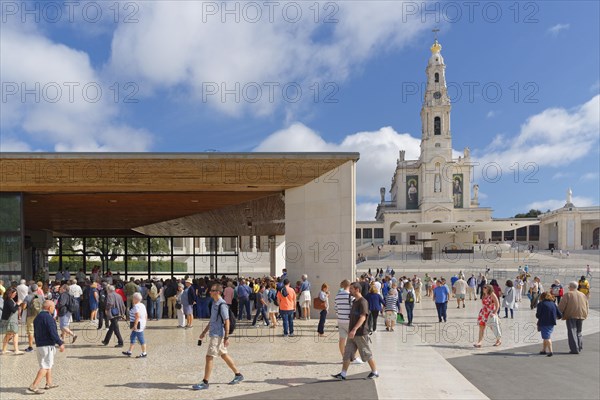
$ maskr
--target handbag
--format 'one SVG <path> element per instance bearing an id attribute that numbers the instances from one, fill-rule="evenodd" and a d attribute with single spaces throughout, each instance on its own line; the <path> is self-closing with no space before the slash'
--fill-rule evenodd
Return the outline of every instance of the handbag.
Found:
<path id="1" fill-rule="evenodd" d="M 313 299 L 313 307 L 317 310 L 325 310 L 326 308 L 326 306 L 325 301 L 322 300 L 318 297 L 317 297 Z"/>
<path id="2" fill-rule="evenodd" d="M 497 315 L 491 315 L 489 319 L 488 324 L 492 330 L 492 331 L 497 340 L 501 337 L 501 330 L 499 320 Z"/>
<path id="3" fill-rule="evenodd" d="M 112 309 L 111 307 L 111 314 L 114 318 L 115 317 L 120 315 L 119 309 L 117 307 L 113 307 Z"/>
<path id="4" fill-rule="evenodd" d="M 179 310 L 180 309 L 182 309 L 182 304 L 179 302 L 178 301 L 175 305 L 175 308 Z"/>
<path id="5" fill-rule="evenodd" d="M 396 322 L 400 324 L 400 323 L 404 323 L 404 318 L 403 314 L 399 312 L 397 315 Z"/>

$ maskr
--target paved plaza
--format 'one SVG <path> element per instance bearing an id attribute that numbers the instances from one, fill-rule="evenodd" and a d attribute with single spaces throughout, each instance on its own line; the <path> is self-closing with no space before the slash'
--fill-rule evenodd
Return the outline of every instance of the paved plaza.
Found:
<path id="1" fill-rule="evenodd" d="M 43 398 L 54 399 L 172 398 L 185 399 L 209 398 L 270 399 L 358 398 L 365 399 L 415 399 L 448 398 L 457 399 L 524 398 L 526 388 L 538 386 L 536 398 L 567 398 L 578 387 L 577 398 L 599 398 L 600 388 L 597 377 L 600 370 L 600 317 L 595 300 L 589 318 L 584 323 L 584 352 L 578 356 L 569 355 L 564 322 L 560 321 L 553 335 L 555 356 L 550 359 L 537 355 L 542 342 L 536 328 L 535 311 L 530 310 L 526 298 L 512 319 L 501 319 L 503 345 L 495 348 L 489 331 L 483 349 L 472 348 L 477 332 L 476 319 L 480 306 L 480 301 L 466 301 L 466 308 L 458 308 L 451 299 L 448 309 L 448 323 L 438 324 L 433 300 L 426 297 L 415 306 L 415 327 L 400 326 L 393 332 L 386 332 L 381 317 L 377 331 L 371 335 L 380 378 L 373 381 L 364 379 L 370 370 L 367 365 L 351 365 L 348 381 L 336 382 L 330 377 L 341 369 L 334 312 L 330 312 L 324 339 L 316 335 L 316 320 L 296 321 L 296 338 L 282 338 L 282 329 L 251 328 L 246 321 L 239 322 L 229 350 L 246 381 L 234 386 L 227 385 L 233 375 L 221 360 L 216 360 L 209 391 L 193 392 L 190 387 L 202 378 L 206 348 L 197 346 L 197 339 L 206 321 L 196 319 L 193 330 L 177 329 L 175 320 L 150 321 L 147 328 L 148 358 L 138 359 L 121 356 L 121 349 L 114 349 L 115 339 L 108 348 L 100 345 L 104 333 L 89 322 L 73 323 L 79 338 L 75 344 L 68 344 L 65 352 L 57 355 L 53 378 L 61 387 L 46 392 Z M 28 396 L 25 391 L 37 371 L 35 352 L 18 356 L 9 353 L 0 357 L 1 368 L 0 399 L 19 399 Z M 598 278 L 599 266 L 581 255 L 579 260 L 557 260 L 549 257 L 538 268 L 569 268 L 573 271 L 583 262 L 593 264 L 594 278 Z M 396 269 L 414 270 L 422 276 L 427 271 L 450 278 L 448 266 L 441 263 L 422 266 L 408 263 Z M 592 300 L 598 299 L 598 289 L 593 287 Z M 129 331 L 123 321 L 122 332 Z M 20 344 L 26 339 L 22 334 Z"/>

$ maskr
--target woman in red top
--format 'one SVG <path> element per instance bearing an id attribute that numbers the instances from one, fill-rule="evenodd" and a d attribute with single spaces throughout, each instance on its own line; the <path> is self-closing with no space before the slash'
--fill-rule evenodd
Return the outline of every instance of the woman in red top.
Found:
<path id="1" fill-rule="evenodd" d="M 116 293 L 119 295 L 120 295 L 124 302 L 127 302 L 127 298 L 123 289 L 123 285 L 120 281 L 117 285 L 117 289 L 116 287 L 115 292 Z"/>
<path id="2" fill-rule="evenodd" d="M 502 291 L 496 279 L 492 279 L 490 283 L 490 284 L 493 288 L 494 293 L 499 300 L 502 296 Z"/>
<path id="3" fill-rule="evenodd" d="M 493 346 L 499 346 L 501 343 L 501 334 L 497 316 L 500 306 L 498 298 L 495 294 L 492 285 L 486 285 L 483 289 L 482 307 L 478 316 L 477 321 L 479 328 L 479 341 L 473 346 L 477 348 L 481 348 L 486 326 L 490 326 L 496 338 L 496 342 Z"/>

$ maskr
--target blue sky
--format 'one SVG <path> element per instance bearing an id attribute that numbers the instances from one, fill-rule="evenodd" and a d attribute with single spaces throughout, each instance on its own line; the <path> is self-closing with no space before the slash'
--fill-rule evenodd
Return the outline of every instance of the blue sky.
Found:
<path id="1" fill-rule="evenodd" d="M 504 173 L 496 183 L 483 177 L 481 168 L 475 171 L 482 206 L 494 207 L 496 217 L 507 217 L 534 207 L 544 210 L 562 206 L 567 188 L 572 187 L 576 206 L 599 204 L 599 169 L 600 8 L 598 2 L 456 2 L 434 3 L 390 1 L 346 2 L 304 2 L 277 2 L 272 10 L 262 2 L 228 2 L 230 13 L 224 13 L 223 2 L 120 2 L 83 2 L 69 11 L 62 2 L 2 2 L 0 77 L 2 81 L 1 151 L 251 151 L 359 151 L 357 204 L 359 220 L 373 218 L 380 186 L 389 186 L 399 148 L 405 148 L 410 159 L 418 156 L 422 94 L 409 91 L 423 84 L 433 29 L 438 26 L 453 104 L 452 121 L 453 147 L 460 152 L 467 145 L 481 165 L 498 164 Z M 221 98 L 223 87 L 233 91 Z"/>

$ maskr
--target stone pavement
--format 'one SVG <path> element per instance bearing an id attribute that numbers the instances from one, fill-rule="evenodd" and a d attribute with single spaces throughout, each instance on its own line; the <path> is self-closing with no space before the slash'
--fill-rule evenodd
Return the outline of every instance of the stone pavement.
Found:
<path id="1" fill-rule="evenodd" d="M 467 308 L 455 309 L 450 302 L 447 323 L 438 324 L 433 303 L 428 297 L 415 307 L 415 327 L 398 326 L 395 332 L 386 332 L 382 324 L 372 336 L 374 352 L 381 377 L 374 381 L 364 379 L 370 369 L 365 365 L 352 365 L 349 371 L 350 379 L 344 382 L 333 381 L 329 375 L 339 372 L 341 366 L 334 320 L 328 320 L 327 337 L 319 339 L 315 332 L 316 320 L 297 322 L 297 338 L 282 338 L 280 329 L 250 328 L 245 321 L 240 323 L 229 351 L 247 380 L 236 386 L 226 385 L 233 375 L 221 360 L 216 360 L 210 391 L 201 393 L 190 390 L 191 385 L 199 381 L 202 375 L 206 348 L 195 345 L 203 322 L 196 320 L 193 330 L 176 329 L 174 320 L 150 321 L 147 335 L 149 356 L 145 359 L 128 358 L 121 355 L 121 349 L 99 346 L 101 336 L 89 322 L 74 324 L 79 337 L 76 344 L 67 346 L 66 352 L 58 354 L 54 371 L 55 382 L 61 385 L 59 389 L 48 391 L 43 397 L 51 399 L 111 399 L 117 397 L 155 399 L 174 396 L 181 399 L 204 398 L 285 398 L 296 399 L 357 397 L 363 399 L 407 399 L 442 398 L 469 399 L 496 398 L 495 382 L 502 383 L 505 375 L 517 370 L 524 381 L 533 383 L 543 375 L 545 388 L 551 392 L 562 388 L 561 371 L 566 368 L 586 374 L 598 373 L 598 366 L 586 361 L 591 357 L 599 358 L 597 341 L 599 314 L 594 310 L 584 325 L 586 336 L 586 354 L 573 363 L 573 356 L 558 354 L 564 346 L 557 342 L 557 355 L 547 362 L 570 367 L 546 369 L 541 376 L 538 368 L 521 368 L 513 365 L 523 361 L 521 357 L 507 356 L 506 367 L 500 368 L 490 364 L 484 355 L 537 353 L 540 341 L 538 332 L 534 330 L 534 312 L 526 308 L 519 311 L 513 320 L 502 320 L 503 344 L 500 348 L 491 347 L 492 338 L 488 337 L 484 349 L 473 349 L 479 301 L 467 302 Z M 9 354 L 0 356 L 0 399 L 22 399 L 37 370 L 35 353 L 19 356 Z M 496 379 L 474 379 L 488 367 L 497 373 Z M 564 323 L 559 323 L 554 336 L 555 341 L 566 336 Z M 534 357 L 537 366 L 543 361 Z"/>
<path id="2" fill-rule="evenodd" d="M 427 296 L 415 308 L 415 327 L 398 326 L 395 332 L 386 332 L 381 317 L 379 329 L 372 336 L 374 354 L 381 377 L 373 381 L 364 379 L 370 370 L 366 364 L 350 366 L 348 381 L 336 382 L 329 376 L 341 370 L 335 319 L 328 319 L 325 339 L 316 335 L 316 320 L 296 321 L 296 338 L 283 338 L 281 329 L 249 328 L 247 321 L 239 322 L 229 351 L 247 380 L 236 386 L 227 385 L 233 375 L 221 360 L 216 360 L 209 392 L 194 392 L 190 387 L 202 378 L 206 345 L 197 347 L 197 339 L 204 322 L 196 319 L 192 330 L 177 329 L 175 320 L 150 321 L 146 334 L 149 356 L 143 360 L 121 356 L 121 349 L 99 346 L 105 331 L 100 332 L 89 322 L 73 323 L 79 338 L 74 345 L 69 344 L 65 353 L 58 353 L 54 370 L 54 381 L 60 385 L 39 398 L 57 399 L 171 398 L 186 399 L 208 398 L 271 399 L 318 399 L 341 398 L 380 399 L 437 399 L 534 398 L 600 398 L 598 384 L 600 352 L 600 314 L 597 307 L 600 292 L 594 283 L 598 280 L 598 263 L 593 263 L 595 278 L 592 282 L 592 310 L 584 325 L 584 353 L 578 356 L 565 354 L 566 328 L 560 321 L 553 336 L 556 355 L 550 359 L 537 356 L 542 341 L 535 327 L 535 312 L 529 309 L 526 297 L 514 319 L 502 319 L 503 343 L 500 348 L 492 347 L 493 340 L 488 329 L 484 348 L 476 349 L 472 346 L 477 336 L 476 318 L 480 307 L 480 301 L 466 301 L 466 308 L 457 309 L 454 300 L 449 302 L 447 323 L 438 324 L 433 302 Z M 0 400 L 25 398 L 25 391 L 38 369 L 35 353 L 17 356 L 10 354 L 0 356 Z M 449 279 L 451 270 L 456 272 L 456 265 L 421 265 L 417 262 L 401 265 L 405 270 L 420 274 L 433 270 Z M 552 268 L 564 268 L 564 260 L 547 259 L 548 273 L 544 275 L 544 285 L 549 288 Z M 582 261 L 571 259 L 566 266 L 580 271 Z M 527 395 L 532 387 L 539 391 L 534 397 Z M 122 333 L 128 332 L 127 323 L 122 322 Z M 25 344 L 24 327 L 19 343 Z M 507 276 L 517 270 L 510 266 Z"/>

